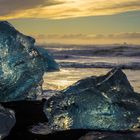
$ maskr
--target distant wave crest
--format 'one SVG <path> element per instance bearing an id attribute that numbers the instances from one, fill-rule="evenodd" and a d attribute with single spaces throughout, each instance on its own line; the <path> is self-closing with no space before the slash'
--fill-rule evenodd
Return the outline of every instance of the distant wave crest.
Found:
<path id="1" fill-rule="evenodd" d="M 140 63 L 136 62 L 123 64 L 111 63 L 101 62 L 97 62 L 93 64 L 89 63 L 77 63 L 73 62 L 75 63 L 71 62 L 61 62 L 60 65 L 61 67 L 68 68 L 108 68 L 121 67 L 123 69 L 127 69 L 140 70 Z"/>

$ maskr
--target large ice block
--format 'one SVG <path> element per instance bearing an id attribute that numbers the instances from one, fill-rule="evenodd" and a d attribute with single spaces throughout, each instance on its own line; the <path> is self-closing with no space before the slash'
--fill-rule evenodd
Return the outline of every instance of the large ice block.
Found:
<path id="1" fill-rule="evenodd" d="M 42 83 L 42 77 L 44 73 L 45 72 L 53 69 L 52 65 L 53 65 L 55 63 L 49 54 L 49 58 L 46 62 L 46 60 L 44 55 L 48 53 L 44 49 L 44 54 L 41 50 L 34 46 L 35 41 L 36 40 L 31 37 L 24 35 L 16 30 L 12 25 L 5 21 L 0 21 L 0 100 L 1 102 L 19 100 L 23 100 L 29 97 L 30 98 L 35 97 L 35 95 L 33 95 L 33 91 L 36 95 L 36 91 L 40 88 L 40 83 Z M 51 64 L 51 68 L 49 68 L 50 66 L 50 62 Z M 52 60 L 54 63 L 52 64 Z"/>
<path id="2" fill-rule="evenodd" d="M 115 68 L 105 75 L 97 77 L 91 76 L 93 77 L 86 78 L 79 81 L 73 85 L 62 91 L 62 93 L 52 97 L 46 101 L 46 103 L 44 107 L 44 111 L 49 121 L 48 124 L 51 130 L 55 130 L 55 131 L 59 130 L 76 129 L 83 129 L 106 130 L 116 131 L 121 130 L 126 130 L 138 127 L 140 126 L 140 95 L 137 93 L 135 93 L 126 76 L 121 69 Z"/>

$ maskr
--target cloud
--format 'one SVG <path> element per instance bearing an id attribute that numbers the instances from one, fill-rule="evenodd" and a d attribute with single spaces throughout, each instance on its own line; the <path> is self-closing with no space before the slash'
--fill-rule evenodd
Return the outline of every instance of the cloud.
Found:
<path id="1" fill-rule="evenodd" d="M 6 19 L 25 18 L 39 18 L 58 19 L 68 18 L 79 17 L 87 16 L 106 15 L 110 15 L 129 11 L 140 10 L 140 0 L 23 0 L 0 0 L 0 19 Z"/>
<path id="2" fill-rule="evenodd" d="M 140 39 L 140 32 L 128 32 L 130 33 L 126 33 L 112 34 L 108 34 L 110 35 L 106 36 L 107 38 L 118 39 L 135 39 L 133 40 L 138 39 Z"/>
<path id="3" fill-rule="evenodd" d="M 15 17 L 18 13 L 19 12 L 24 12 L 23 10 L 25 10 L 25 12 L 29 10 L 32 9 L 33 11 L 33 9 L 47 7 L 55 5 L 62 3 L 61 2 L 54 0 L 0 0 L 0 16 L 12 15 L 12 12 Z"/>
<path id="4" fill-rule="evenodd" d="M 84 43 L 82 44 L 86 43 L 90 44 L 94 43 L 99 44 L 97 43 L 101 44 L 108 43 L 114 43 L 112 42 L 118 43 L 118 42 L 120 43 L 125 42 L 132 43 L 136 44 L 135 43 L 139 44 L 140 42 L 140 32 L 129 32 L 127 33 L 122 33 L 106 34 L 107 35 L 103 34 L 47 34 L 33 35 L 36 39 L 38 43 L 49 43 L 49 42 L 53 43 L 57 42 L 55 43 Z"/>
<path id="5" fill-rule="evenodd" d="M 140 32 L 129 32 L 127 33 L 121 33 L 107 34 L 108 35 L 102 34 L 47 34 L 45 35 L 46 34 L 41 34 L 34 36 L 38 39 L 140 39 Z"/>

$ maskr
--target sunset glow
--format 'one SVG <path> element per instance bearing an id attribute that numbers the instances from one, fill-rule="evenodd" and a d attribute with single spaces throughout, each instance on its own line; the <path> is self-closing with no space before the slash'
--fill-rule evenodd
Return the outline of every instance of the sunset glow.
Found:
<path id="1" fill-rule="evenodd" d="M 1 19 L 8 19 L 27 18 L 41 18 L 56 19 L 69 18 L 78 17 L 89 16 L 106 15 L 110 15 L 129 11 L 140 10 L 140 1 L 138 0 L 94 0 L 53 0 L 51 1 L 45 0 L 41 2 L 43 3 L 37 3 L 33 8 L 32 5 L 26 8 L 22 8 L 20 9 L 15 6 L 15 9 L 14 9 L 10 11 L 5 14 L 1 15 L 0 16 Z M 4 1 L 2 1 L 1 3 L 0 1 L 1 6 L 0 7 L 4 6 L 3 5 L 8 8 L 8 3 L 4 5 Z M 23 3 L 19 1 L 19 7 L 21 3 L 22 4 Z M 8 0 L 6 0 L 5 3 L 8 2 Z M 24 2 L 27 3 L 28 5 L 28 2 Z M 4 9 L 5 10 L 3 7 L 2 10 Z M 14 0 L 16 1 L 18 0 Z"/>
<path id="2" fill-rule="evenodd" d="M 33 36 L 37 38 L 37 42 L 47 43 L 46 42 L 47 39 L 49 43 L 70 43 L 68 42 L 79 43 L 82 39 L 84 43 L 88 43 L 90 44 L 98 42 L 105 43 L 116 43 L 116 42 L 120 43 L 124 42 L 133 43 L 139 44 L 140 32 L 139 23 L 140 25 L 140 1 L 138 0 L 78 0 L 32 0 L 28 1 L 16 0 L 10 1 L 12 0 L 0 0 L 0 20 L 8 20 L 17 28 L 21 31 L 25 33 Z M 42 36 L 42 38 L 39 37 Z"/>

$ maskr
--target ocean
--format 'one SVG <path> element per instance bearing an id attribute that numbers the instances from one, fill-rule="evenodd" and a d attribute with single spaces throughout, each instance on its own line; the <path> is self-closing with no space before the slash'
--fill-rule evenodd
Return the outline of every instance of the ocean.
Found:
<path id="1" fill-rule="evenodd" d="M 134 88 L 135 91 L 140 93 L 140 46 L 138 45 L 119 44 L 109 45 L 71 45 L 54 44 L 50 44 L 46 45 L 42 46 L 47 49 L 54 56 L 55 60 L 59 63 L 60 67 L 60 71 L 56 72 L 53 72 L 45 73 L 44 78 L 43 90 L 61 90 L 81 79 L 86 77 L 95 76 L 106 74 L 109 70 L 117 66 L 122 68 L 131 84 Z"/>

